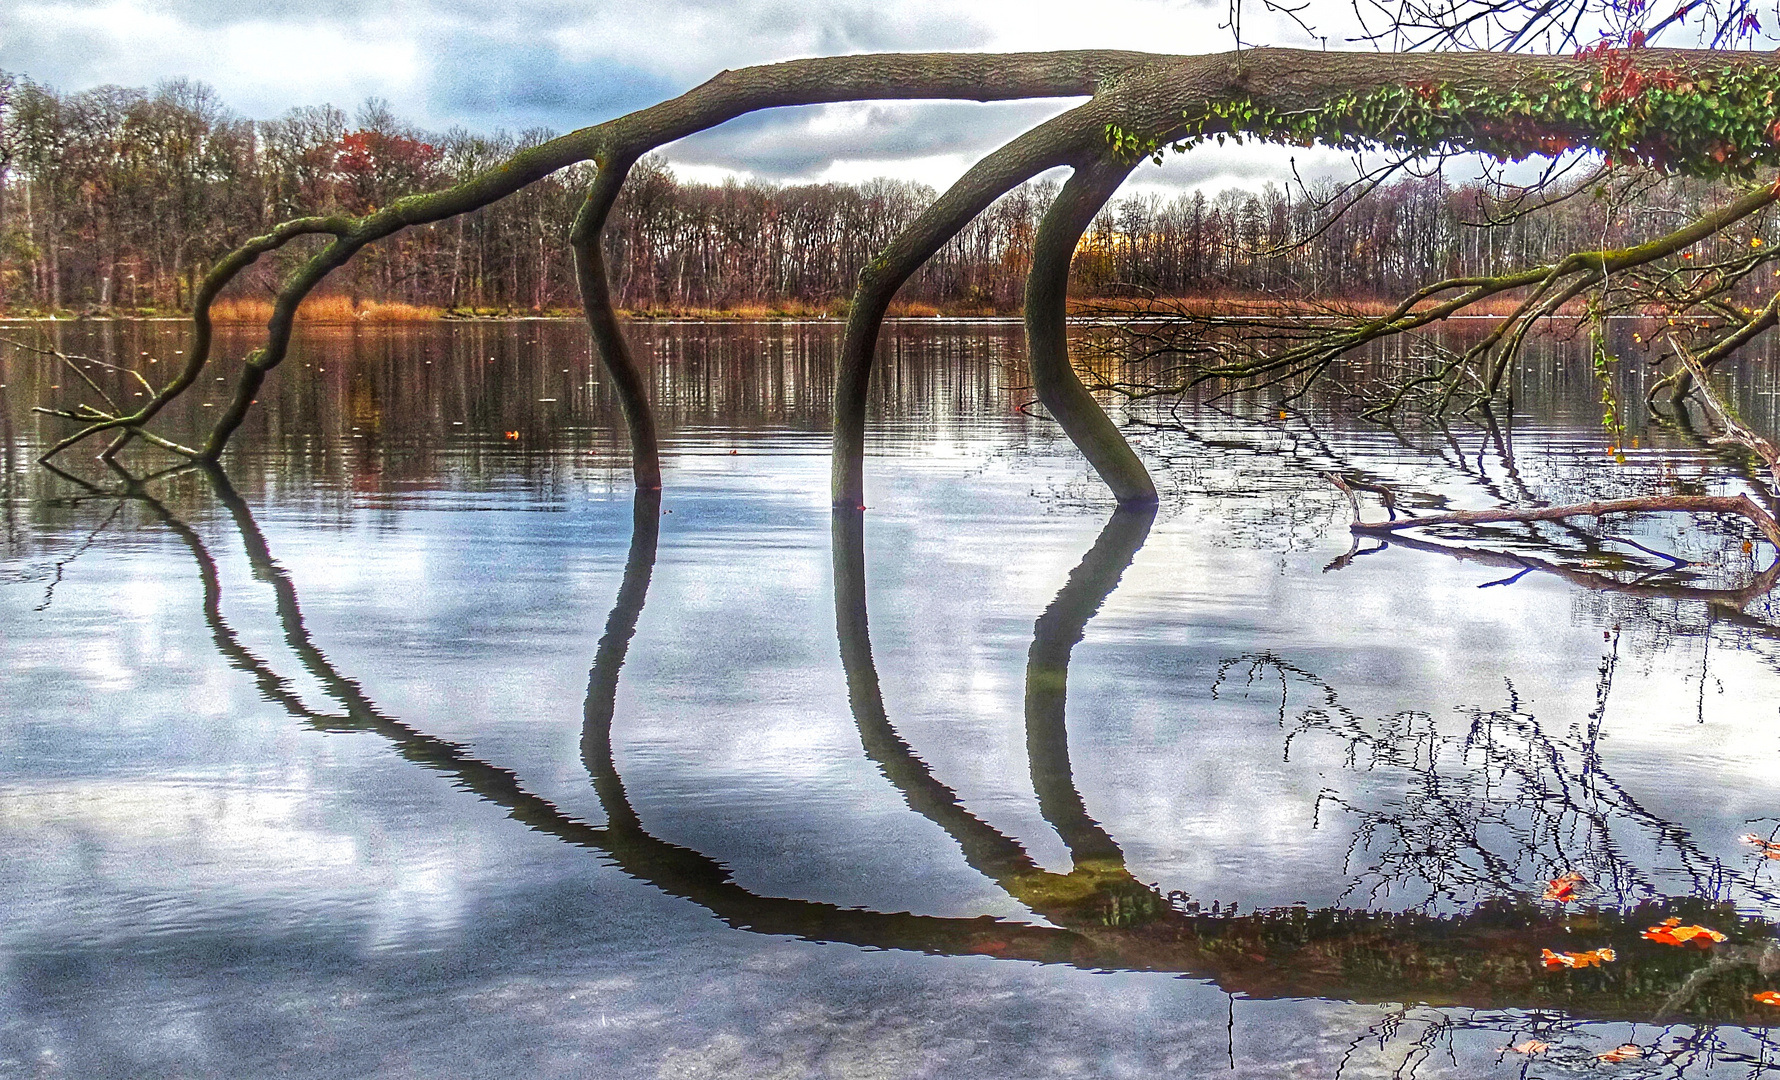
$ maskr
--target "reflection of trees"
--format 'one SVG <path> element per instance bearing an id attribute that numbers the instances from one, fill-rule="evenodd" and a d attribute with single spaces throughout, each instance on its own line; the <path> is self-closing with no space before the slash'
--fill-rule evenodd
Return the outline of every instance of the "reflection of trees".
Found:
<path id="1" fill-rule="evenodd" d="M 602 851 L 621 869 L 672 894 L 691 899 L 736 928 L 882 947 L 958 953 L 984 952 L 984 941 L 1031 960 L 1073 960 L 1069 935 L 1045 928 L 1001 923 L 992 919 L 934 919 L 920 916 L 857 911 L 820 903 L 755 896 L 734 883 L 720 864 L 697 852 L 658 840 L 643 830 L 610 760 L 610 725 L 616 678 L 642 606 L 653 566 L 659 522 L 659 492 L 636 495 L 633 538 L 621 588 L 591 671 L 582 740 L 583 755 L 609 821 L 602 827 L 579 821 L 523 787 L 515 773 L 472 757 L 465 746 L 431 737 L 380 711 L 357 683 L 339 672 L 314 642 L 305 625 L 291 578 L 275 560 L 249 509 L 219 470 L 204 470 L 218 498 L 227 508 L 257 577 L 272 584 L 285 640 L 303 667 L 345 711 L 345 716 L 318 713 L 305 704 L 285 679 L 246 647 L 222 616 L 220 577 L 215 560 L 199 535 L 138 484 L 128 484 L 123 494 L 141 502 L 182 540 L 197 561 L 204 590 L 204 613 L 219 651 L 236 667 L 252 675 L 265 697 L 320 731 L 362 731 L 384 737 L 403 757 L 450 777 L 455 785 L 504 808 L 515 821 L 574 845 Z"/>
<path id="2" fill-rule="evenodd" d="M 1355 890 L 1374 900 L 1393 894 L 1416 898 L 1430 910 L 1513 896 L 1574 869 L 1585 874 L 1607 904 L 1621 908 L 1662 899 L 1656 883 L 1624 852 L 1634 841 L 1668 855 L 1694 895 L 1719 900 L 1780 901 L 1754 878 L 1701 851 L 1686 830 L 1647 809 L 1605 769 L 1598 747 L 1618 659 L 1617 640 L 1599 666 L 1595 709 L 1585 724 L 1562 736 L 1547 732 L 1510 687 L 1504 708 L 1471 710 L 1462 731 L 1446 731 L 1427 713 L 1405 712 L 1368 721 L 1342 704 L 1337 689 L 1316 675 L 1273 654 L 1254 654 L 1223 663 L 1218 686 L 1243 669 L 1250 684 L 1263 677 L 1276 686 L 1287 755 L 1299 741 L 1322 736 L 1340 744 L 1347 768 L 1386 775 L 1401 787 L 1385 805 L 1365 806 L 1326 788 L 1317 806 L 1338 808 L 1355 823 L 1348 859 Z M 1291 715 L 1292 685 L 1308 690 L 1311 699 Z"/>
<path id="3" fill-rule="evenodd" d="M 1773 589 L 1780 581 L 1780 559 L 1759 571 L 1756 559 L 1763 536 L 1741 519 L 1700 520 L 1691 526 L 1716 541 L 1725 561 L 1717 567 L 1687 561 L 1622 535 L 1566 521 L 1472 525 L 1453 536 L 1356 535 L 1352 546 L 1324 569 L 1342 571 L 1360 559 L 1406 548 L 1505 571 L 1490 587 L 1510 587 L 1532 575 L 1554 576 L 1580 588 L 1576 602 L 1601 625 L 1623 626 L 1629 635 L 1656 648 L 1691 642 L 1701 655 L 1695 677 L 1703 695 L 1715 647 L 1729 641 L 1780 671 L 1780 630 Z M 1339 493 L 1317 478 L 1332 475 L 1353 489 L 1384 495 L 1391 514 L 1406 505 L 1433 514 L 1452 510 L 1451 500 L 1438 492 L 1441 482 L 1478 490 L 1486 505 L 1535 509 L 1553 505 L 1529 484 L 1515 451 L 1513 433 L 1483 408 L 1469 434 L 1441 424 L 1416 441 L 1395 426 L 1383 429 L 1423 475 L 1420 482 L 1401 483 L 1379 468 L 1369 468 L 1322 433 L 1312 409 L 1260 414 L 1240 403 L 1197 403 L 1189 423 L 1178 403 L 1173 421 L 1153 424 L 1158 436 L 1145 450 L 1170 462 L 1170 444 L 1191 449 L 1179 455 L 1184 472 L 1228 466 L 1230 475 L 1205 487 L 1207 495 L 1240 491 L 1249 505 L 1225 510 L 1229 529 L 1263 533 L 1266 542 L 1280 543 L 1279 530 L 1289 529 L 1288 547 L 1305 547 L 1305 534 L 1324 535 Z M 1719 445 L 1689 426 L 1685 408 L 1666 422 L 1681 440 L 1725 466 L 1770 513 L 1777 504 L 1766 473 L 1738 448 Z M 1566 483 L 1553 493 L 1564 504 L 1596 496 L 1588 484 Z M 1674 490 L 1691 495 L 1707 494 L 1705 485 L 1675 479 Z M 1279 458 L 1277 477 L 1244 465 Z M 1739 554 L 1741 541 L 1755 542 Z M 1647 493 L 1647 482 L 1632 488 Z"/>
<path id="4" fill-rule="evenodd" d="M 853 710 L 866 752 L 914 810 L 933 821 L 957 842 L 971 866 L 995 881 L 1017 899 L 1062 926 L 1128 925 L 1161 917 L 1167 905 L 1154 888 L 1135 881 L 1126 867 L 1122 850 L 1089 813 L 1073 781 L 1064 715 L 1069 657 L 1089 621 L 1115 587 L 1146 537 L 1155 514 L 1154 506 L 1117 510 L 1062 590 L 1037 621 L 1026 676 L 1025 710 L 1029 764 L 1040 811 L 1069 849 L 1074 867 L 1068 875 L 1043 871 L 1021 846 L 971 814 L 899 735 L 886 716 L 871 652 L 866 605 L 862 512 L 837 508 L 833 521 L 837 629 Z"/>
<path id="5" fill-rule="evenodd" d="M 1488 1009 L 1561 1009 L 1573 1014 L 1647 1019 L 1663 1008 L 1698 1019 L 1763 1022 L 1747 996 L 1758 982 L 1767 927 L 1724 906 L 1688 899 L 1591 916 L 1590 945 L 1612 944 L 1627 961 L 1603 971 L 1547 973 L 1534 962 L 1540 946 L 1570 942 L 1564 915 L 1512 899 L 1446 914 L 1291 909 L 1215 915 L 1172 905 L 1129 873 L 1118 845 L 1089 814 L 1073 782 L 1063 719 L 1069 652 L 1144 540 L 1150 513 L 1117 513 L 1037 624 L 1028 666 L 1026 715 L 1034 785 L 1043 814 L 1072 850 L 1070 874 L 1046 873 L 1012 840 L 974 816 L 895 731 L 884 711 L 866 633 L 861 519 L 854 512 L 835 515 L 836 598 L 841 650 L 865 751 L 916 810 L 940 825 L 959 845 L 970 864 L 1051 922 L 1049 926 L 982 918 L 944 918 L 848 909 L 829 904 L 752 894 L 708 855 L 652 837 L 630 803 L 613 759 L 611 733 L 617 680 L 648 589 L 660 527 L 656 497 L 644 492 L 634 504 L 632 541 L 618 596 L 593 662 L 583 717 L 582 756 L 607 819 L 603 826 L 581 821 L 527 790 L 516 775 L 386 714 L 316 646 L 304 623 L 294 583 L 274 558 L 246 503 L 217 471 L 206 474 L 238 534 L 257 578 L 272 585 L 285 643 L 341 711 L 314 710 L 273 667 L 246 647 L 224 618 L 217 563 L 200 535 L 134 480 L 110 495 L 139 500 L 185 544 L 199 567 L 205 619 L 220 654 L 255 680 L 265 697 L 316 730 L 375 733 L 405 757 L 498 807 L 529 828 L 600 853 L 623 872 L 703 907 L 732 927 L 755 932 L 945 955 L 989 955 L 1102 969 L 1171 972 L 1207 978 L 1229 991 L 1257 997 L 1310 996 L 1365 1001 L 1419 1000 Z M 1699 953 L 1639 943 L 1638 929 L 1669 913 L 1710 921 L 1734 937 L 1713 954 L 1721 967 L 1684 1002 L 1669 1001 L 1703 965 Z"/>

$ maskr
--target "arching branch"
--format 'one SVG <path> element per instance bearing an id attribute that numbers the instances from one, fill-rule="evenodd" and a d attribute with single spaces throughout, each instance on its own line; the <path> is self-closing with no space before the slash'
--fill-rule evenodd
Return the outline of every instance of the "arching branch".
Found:
<path id="1" fill-rule="evenodd" d="M 645 379 L 634 358 L 614 309 L 600 238 L 609 214 L 635 159 L 609 161 L 600 168 L 577 215 L 571 234 L 577 281 L 586 320 L 606 368 L 615 385 L 627 423 L 632 455 L 634 481 L 641 491 L 659 491 L 662 483 L 656 428 Z"/>
<path id="2" fill-rule="evenodd" d="M 1071 111 L 1028 131 L 978 162 L 880 253 L 862 272 L 850 312 L 837 373 L 832 472 L 832 504 L 837 508 L 863 508 L 863 456 L 870 376 L 883 319 L 898 289 L 946 243 L 1000 196 L 1046 169 L 1078 160 L 1101 149 L 1096 122 L 1104 110 L 1090 104 Z"/>
<path id="3" fill-rule="evenodd" d="M 1145 468 L 1117 428 L 1081 382 L 1069 360 L 1067 332 L 1067 290 L 1070 264 L 1083 232 L 1130 171 L 1130 165 L 1101 160 L 1078 167 L 1040 223 L 1034 242 L 1033 262 L 1027 286 L 1025 316 L 1029 362 L 1037 396 L 1123 505 L 1154 504 L 1158 493 Z"/>

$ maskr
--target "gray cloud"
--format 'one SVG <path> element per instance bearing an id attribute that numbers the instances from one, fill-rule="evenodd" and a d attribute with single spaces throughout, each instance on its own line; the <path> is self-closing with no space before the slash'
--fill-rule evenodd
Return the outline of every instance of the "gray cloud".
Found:
<path id="1" fill-rule="evenodd" d="M 829 108 L 778 110 L 749 115 L 673 144 L 668 152 L 672 160 L 693 164 L 726 166 L 777 179 L 808 178 L 838 159 L 888 160 L 954 154 L 978 157 L 1069 106 L 1063 102 L 1020 102 L 991 104 L 877 102 L 862 106 L 840 106 L 849 124 L 818 124 L 815 119 L 827 116 Z"/>
<path id="2" fill-rule="evenodd" d="M 536 125 L 569 130 L 650 105 L 679 93 L 681 88 L 661 74 L 607 59 L 569 60 L 553 49 L 533 44 L 512 44 L 475 38 L 447 39 L 434 52 L 423 78 L 423 91 L 430 115 L 480 130 L 503 126 L 516 129 Z"/>

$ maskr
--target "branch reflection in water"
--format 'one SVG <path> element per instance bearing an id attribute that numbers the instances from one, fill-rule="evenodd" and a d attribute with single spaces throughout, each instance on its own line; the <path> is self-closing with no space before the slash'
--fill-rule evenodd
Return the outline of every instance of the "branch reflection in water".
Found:
<path id="1" fill-rule="evenodd" d="M 1069 656 L 1149 534 L 1153 510 L 1117 512 L 1036 624 L 1026 677 L 1025 714 L 1033 787 L 1044 817 L 1069 847 L 1074 865 L 1067 875 L 1044 871 L 1019 843 L 976 817 L 900 736 L 886 714 L 872 658 L 865 598 L 864 521 L 858 511 L 837 511 L 832 522 L 838 640 L 856 722 L 866 753 L 915 810 L 944 829 L 974 867 L 1050 924 L 886 913 L 751 893 L 711 856 L 652 837 L 630 804 L 611 749 L 616 685 L 649 588 L 660 532 L 659 496 L 645 491 L 633 503 L 633 532 L 622 581 L 591 670 L 583 717 L 581 755 L 608 821 L 602 826 L 578 820 L 525 788 L 516 775 L 382 713 L 360 684 L 338 671 L 305 628 L 294 581 L 275 559 L 248 506 L 219 470 L 204 471 L 259 578 L 272 586 L 285 643 L 343 712 L 315 711 L 272 667 L 246 647 L 224 618 L 217 562 L 202 537 L 133 477 L 115 491 L 86 485 L 91 497 L 137 499 L 181 540 L 197 563 L 212 640 L 231 665 L 250 675 L 266 698 L 317 730 L 377 733 L 406 758 L 438 772 L 536 831 L 600 852 L 623 872 L 703 907 L 730 926 L 755 932 L 949 956 L 973 955 L 1193 976 L 1245 997 L 1312 997 L 1361 1002 L 1428 1002 L 1393 1014 L 1386 1037 L 1410 1039 L 1410 1048 L 1480 1030 L 1579 1038 L 1591 1022 L 1690 1021 L 1651 1048 L 1673 1067 L 1712 1042 L 1719 1061 L 1744 1060 L 1758 1072 L 1768 1067 L 1743 1047 L 1770 1018 L 1749 997 L 1780 973 L 1770 926 L 1720 902 L 1731 873 L 1695 852 L 1703 897 L 1657 897 L 1610 842 L 1610 822 L 1624 819 L 1686 852 L 1686 832 L 1641 807 L 1589 757 L 1585 776 L 1541 781 L 1538 761 L 1561 749 L 1519 707 L 1474 718 L 1486 749 L 1483 772 L 1519 769 L 1546 818 L 1530 825 L 1519 856 L 1488 855 L 1475 827 L 1456 842 L 1472 844 L 1470 901 L 1453 910 L 1394 912 L 1340 909 L 1207 912 L 1134 876 L 1117 842 L 1091 815 L 1072 777 L 1065 717 Z M 1299 725 L 1347 738 L 1371 763 L 1425 760 L 1416 725 L 1365 727 L 1338 709 L 1335 689 L 1274 657 L 1250 657 L 1247 662 L 1321 691 L 1326 704 Z M 1580 831 L 1617 904 L 1569 914 L 1515 892 L 1528 876 L 1563 864 L 1572 853 L 1538 846 L 1565 830 Z M 1487 812 L 1495 791 L 1474 789 L 1418 803 L 1372 831 L 1413 845 L 1419 829 Z M 1709 954 L 1641 941 L 1639 929 L 1670 914 L 1711 923 L 1731 936 Z M 1581 940 L 1619 950 L 1621 961 L 1605 968 L 1548 972 L 1535 962 L 1541 947 Z M 1364 869 L 1380 880 L 1418 870 L 1418 852 L 1405 846 Z M 1747 1037 L 1714 1025 L 1748 1025 Z"/>

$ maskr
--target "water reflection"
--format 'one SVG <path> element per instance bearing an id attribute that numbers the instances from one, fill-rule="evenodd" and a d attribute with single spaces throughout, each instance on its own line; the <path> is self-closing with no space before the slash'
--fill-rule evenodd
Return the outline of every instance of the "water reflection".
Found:
<path id="1" fill-rule="evenodd" d="M 375 1014 L 329 1014 L 334 1031 L 381 1048 L 404 1015 L 403 1045 L 525 1043 L 526 1007 L 577 1053 L 615 1042 L 550 986 L 462 1020 L 439 1000 L 505 993 L 537 971 L 585 986 L 605 977 L 676 1019 L 631 1030 L 646 1075 L 663 1047 L 741 1032 L 765 1056 L 850 1039 L 849 994 L 867 1009 L 999 1038 L 1006 1057 L 976 1073 L 1214 1071 L 1227 1060 L 1253 1075 L 1510 1075 L 1524 1060 L 1501 1048 L 1534 1037 L 1553 1044 L 1533 1071 L 1596 1067 L 1593 1054 L 1631 1039 L 1652 1052 L 1622 1074 L 1761 1073 L 1774 1014 L 1748 994 L 1775 986 L 1772 864 L 1739 860 L 1732 837 L 1766 833 L 1773 661 L 1770 552 L 1720 524 L 1684 531 L 1634 521 L 1609 537 L 1554 525 L 1390 540 L 1317 573 L 1347 545 L 1335 470 L 1428 510 L 1724 486 L 1723 454 L 1665 428 L 1662 454 L 1611 462 L 1587 424 L 1480 416 L 1475 428 L 1355 430 L 1319 401 L 1283 419 L 1230 401 L 1169 428 L 1166 412 L 1144 441 L 1175 484 L 1162 514 L 1086 518 L 1042 427 L 1009 420 L 998 349 L 937 328 L 927 347 L 958 354 L 931 368 L 890 366 L 883 510 L 820 524 L 827 505 L 783 495 L 820 469 L 824 338 L 788 331 L 646 328 L 683 477 L 667 506 L 603 494 L 608 426 L 595 386 L 569 401 L 575 343 L 547 327 L 335 343 L 323 382 L 293 383 L 227 478 L 5 475 L 13 637 L 8 664 L 27 672 L 3 738 L 25 766 L 0 811 L 49 817 L 39 792 L 96 805 L 156 768 L 196 793 L 252 787 L 315 754 L 335 768 L 322 786 L 288 785 L 341 847 L 402 821 L 401 843 L 360 857 L 352 873 L 380 874 L 388 852 L 424 863 L 466 899 L 461 930 L 354 953 L 356 920 L 412 919 L 402 897 L 311 882 L 268 897 L 189 866 L 220 857 L 28 822 L 15 865 L 26 910 L 12 991 L 30 1016 L 117 1018 L 194 968 L 213 998 L 169 990 L 169 1012 L 231 1013 L 312 976 L 318 955 L 361 966 L 348 989 L 385 995 Z M 95 617 L 147 638 L 109 699 L 81 697 L 103 659 Z M 104 746 L 71 784 L 53 771 L 109 719 L 77 726 L 89 700 L 149 737 Z M 1638 931 L 1674 914 L 1733 935 L 1714 953 L 1643 942 Z M 19 870 L 100 846 L 132 854 L 139 876 L 111 885 L 86 868 Z M 180 757 L 213 733 L 179 723 L 186 696 L 240 694 L 203 714 L 239 741 Z M 1601 970 L 1545 972 L 1539 950 L 1614 946 L 1621 960 Z M 427 984 L 401 981 L 432 950 L 500 958 Z M 1573 868 L 1594 886 L 1567 916 L 1538 900 L 1541 882 Z M 162 665 L 190 598 L 200 652 Z M 1697 712 L 1693 683 L 1723 673 L 1732 698 Z M 231 959 L 247 946 L 295 958 L 241 975 Z M 283 918 L 326 920 L 333 938 L 280 937 Z M 296 726 L 378 740 L 292 739 L 253 756 Z M 174 813 L 181 795 L 138 795 L 135 812 Z M 131 964 L 175 939 L 184 964 Z M 130 608 L 147 578 L 163 593 L 152 615 Z M 476 842 L 492 834 L 498 869 L 483 871 Z M 259 874 L 269 855 L 226 864 L 229 873 Z M 30 445 L 30 417 L 19 413 L 15 461 Z M 602 636 L 564 607 L 607 615 Z"/>
<path id="2" fill-rule="evenodd" d="M 1503 707 L 1471 708 L 1459 733 L 1447 733 L 1426 713 L 1410 712 L 1369 720 L 1344 705 L 1337 687 L 1279 656 L 1263 654 L 1228 661 L 1219 681 L 1278 682 L 1280 722 L 1288 758 L 1296 743 L 1321 738 L 1337 742 L 1350 768 L 1391 776 L 1393 798 L 1369 807 L 1327 789 L 1319 799 L 1319 808 L 1346 814 L 1356 821 L 1348 861 L 1356 873 L 1349 891 L 1373 903 L 1388 897 L 1406 898 L 1425 910 L 1456 909 L 1526 892 L 1526 883 L 1550 880 L 1573 870 L 1585 874 L 1592 903 L 1620 910 L 1664 902 L 1663 893 L 1630 853 L 1662 852 L 1689 882 L 1691 896 L 1727 904 L 1739 899 L 1773 903 L 1780 898 L 1757 874 L 1729 866 L 1701 850 L 1687 831 L 1650 810 L 1604 768 L 1601 749 L 1619 657 L 1619 641 L 1613 640 L 1598 670 L 1595 708 L 1582 726 L 1562 734 L 1548 732 L 1509 683 Z"/>
<path id="3" fill-rule="evenodd" d="M 219 471 L 204 472 L 258 578 L 271 586 L 285 643 L 341 711 L 315 711 L 224 620 L 217 562 L 200 535 L 153 494 L 151 483 L 126 476 L 115 490 L 80 481 L 86 499 L 137 500 L 182 542 L 198 567 L 205 619 L 217 650 L 291 716 L 318 730 L 374 732 L 408 760 L 441 773 L 529 828 L 595 851 L 638 880 L 698 904 L 736 929 L 872 947 L 1191 975 L 1248 998 L 1311 997 L 1355 1001 L 1418 1001 L 1473 1011 L 1411 1026 L 1422 1041 L 1476 1029 L 1553 1034 L 1578 1019 L 1759 1025 L 1768 1019 L 1749 997 L 1780 972 L 1772 928 L 1724 901 L 1732 887 L 1772 900 L 1760 886 L 1690 847 L 1686 831 L 1645 809 L 1604 771 L 1591 743 L 1601 719 L 1577 742 L 1547 735 L 1519 702 L 1475 717 L 1464 740 L 1448 741 L 1418 716 L 1369 723 L 1341 707 L 1337 688 L 1274 656 L 1246 657 L 1247 676 L 1281 679 L 1283 720 L 1294 682 L 1318 697 L 1288 725 L 1286 746 L 1314 734 L 1344 741 L 1353 767 L 1406 772 L 1413 781 L 1397 806 L 1371 809 L 1330 797 L 1329 808 L 1365 819 L 1354 854 L 1363 880 L 1397 886 L 1418 879 L 1458 905 L 1397 913 L 1350 909 L 1202 910 L 1189 896 L 1164 894 L 1132 875 L 1119 845 L 1093 817 L 1073 780 L 1065 715 L 1069 655 L 1141 546 L 1153 520 L 1149 511 L 1116 512 L 1035 626 L 1026 679 L 1025 714 L 1032 780 L 1043 815 L 1069 848 L 1074 866 L 1066 875 L 1044 871 L 1020 843 L 977 818 L 900 736 L 884 710 L 868 636 L 862 515 L 842 511 L 833 518 L 836 625 L 854 713 L 865 751 L 913 809 L 946 830 L 972 866 L 1044 919 L 1046 924 L 862 910 L 752 893 L 709 855 L 652 836 L 635 810 L 614 762 L 611 738 L 617 682 L 653 576 L 662 519 L 657 495 L 638 495 L 624 574 L 589 676 L 581 739 L 583 761 L 607 819 L 603 826 L 581 821 L 526 789 L 516 775 L 388 715 L 314 643 L 305 625 L 294 581 L 272 554 L 249 506 Z M 1645 830 L 1696 874 L 1697 897 L 1660 897 L 1621 848 L 1626 827 Z M 1603 904 L 1571 915 L 1516 893 L 1517 883 L 1568 866 L 1583 866 L 1608 893 Z M 1639 930 L 1671 915 L 1721 928 L 1731 939 L 1708 953 L 1642 941 Z M 1532 959 L 1553 945 L 1616 948 L 1622 960 L 1601 970 L 1545 972 Z M 1694 1054 L 1709 1033 L 1704 1029 L 1676 1033 L 1671 1055 Z M 1504 857 L 1486 835 L 1494 828 L 1515 838 L 1515 853 Z M 1602 707 L 1611 688 L 1611 664 L 1602 673 Z M 1562 1019 L 1527 1014 L 1562 1009 Z"/>
<path id="4" fill-rule="evenodd" d="M 1025 719 L 1030 772 L 1041 814 L 1067 846 L 1074 866 L 1067 876 L 1044 872 L 1021 845 L 972 815 L 905 742 L 887 717 L 871 652 L 866 604 L 863 513 L 836 509 L 833 524 L 837 628 L 853 711 L 866 752 L 914 810 L 938 824 L 958 843 L 969 864 L 1050 922 L 1078 930 L 1149 922 L 1167 906 L 1156 890 L 1135 880 L 1126 866 L 1123 850 L 1089 813 L 1073 781 L 1065 719 L 1068 659 L 1088 623 L 1114 589 L 1148 534 L 1156 509 L 1150 507 L 1115 510 L 1094 545 L 1036 624 L 1026 672 Z"/>

